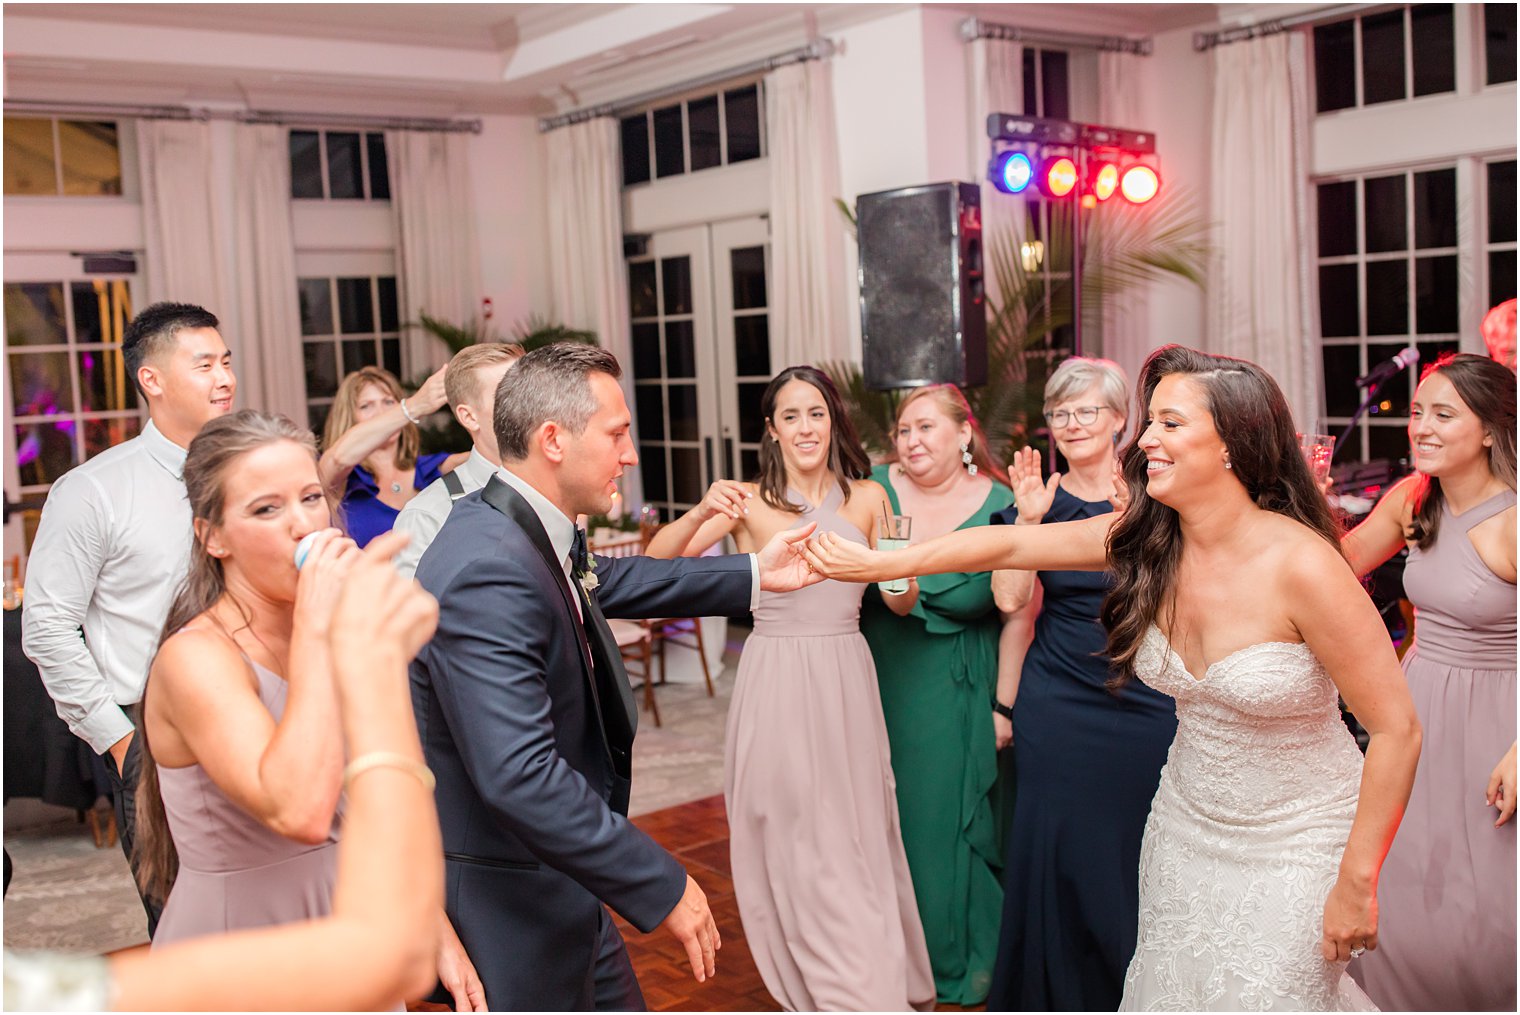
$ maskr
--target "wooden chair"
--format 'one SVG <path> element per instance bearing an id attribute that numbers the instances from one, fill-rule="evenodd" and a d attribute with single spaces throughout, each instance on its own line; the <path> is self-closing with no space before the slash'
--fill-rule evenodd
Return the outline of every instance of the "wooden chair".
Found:
<path id="1" fill-rule="evenodd" d="M 654 692 L 653 667 L 653 637 L 646 621 L 609 619 L 608 624 L 616 641 L 622 658 L 631 677 L 636 674 L 629 664 L 638 664 L 637 675 L 641 677 L 645 709 L 651 713 L 657 727 L 662 725 Z M 601 556 L 612 557 L 637 556 L 648 542 L 639 535 L 628 534 L 588 544 L 590 552 Z"/>

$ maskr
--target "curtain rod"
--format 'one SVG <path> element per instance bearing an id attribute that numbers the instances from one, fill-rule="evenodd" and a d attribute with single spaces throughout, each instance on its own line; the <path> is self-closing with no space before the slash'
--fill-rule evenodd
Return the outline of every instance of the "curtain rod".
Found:
<path id="1" fill-rule="evenodd" d="M 1389 4 L 1348 4 L 1320 8 L 1289 17 L 1264 21 L 1256 24 L 1211 32 L 1194 32 L 1193 48 L 1200 53 L 1218 46 L 1273 35 L 1298 27 L 1327 23 L 1351 16 L 1392 9 L 1401 5 Z"/>
<path id="2" fill-rule="evenodd" d="M 544 133 L 569 125 L 603 117 L 620 115 L 659 100 L 706 86 L 756 73 L 768 72 L 789 64 L 830 58 L 838 51 L 835 43 L 827 38 L 820 38 L 804 46 L 735 67 L 704 75 L 626 98 L 589 107 L 583 107 L 539 120 L 539 132 Z"/>
<path id="3" fill-rule="evenodd" d="M 984 21 L 972 16 L 961 24 L 961 36 L 966 43 L 983 38 L 1059 47 L 1084 48 L 1115 52 L 1124 52 L 1145 56 L 1152 55 L 1152 41 L 1150 37 L 1134 38 L 1123 36 L 1105 36 L 1033 29 Z"/>
<path id="4" fill-rule="evenodd" d="M 451 120 L 432 118 L 409 118 L 267 110 L 234 110 L 184 106 L 160 106 L 101 103 L 75 103 L 9 99 L 4 102 L 5 113 L 29 113 L 64 116 L 97 116 L 190 121 L 229 120 L 245 123 L 288 125 L 350 126 L 355 128 L 394 129 L 454 133 L 480 133 L 483 125 L 479 119 Z"/>

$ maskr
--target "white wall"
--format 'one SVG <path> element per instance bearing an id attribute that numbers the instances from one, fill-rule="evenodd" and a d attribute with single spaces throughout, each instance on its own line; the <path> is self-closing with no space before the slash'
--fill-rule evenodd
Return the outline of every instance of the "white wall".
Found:
<path id="1" fill-rule="evenodd" d="M 481 297 L 492 299 L 494 311 L 492 322 L 506 336 L 512 324 L 534 313 L 547 314 L 549 304 L 548 257 L 548 228 L 546 206 L 545 147 L 534 118 L 521 116 L 482 116 L 483 132 L 471 140 L 470 153 L 480 259 Z"/>

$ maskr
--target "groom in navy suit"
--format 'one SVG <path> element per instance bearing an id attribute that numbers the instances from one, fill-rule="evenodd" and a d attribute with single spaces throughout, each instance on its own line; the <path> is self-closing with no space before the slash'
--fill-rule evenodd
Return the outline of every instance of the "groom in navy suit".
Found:
<path id="1" fill-rule="evenodd" d="M 780 535 L 758 554 L 674 560 L 589 558 L 575 516 L 606 513 L 623 468 L 637 465 L 617 359 L 596 347 L 564 342 L 525 355 L 497 388 L 493 422 L 504 465 L 483 489 L 460 500 L 417 567 L 416 579 L 440 601 L 438 633 L 411 666 L 412 695 L 426 758 L 437 777 L 437 802 L 446 858 L 446 908 L 495 1010 L 636 1010 L 645 1006 L 623 942 L 603 903 L 646 934 L 661 926 L 683 943 L 698 982 L 714 974 L 720 939 L 704 894 L 676 860 L 626 818 L 637 708 L 606 617 L 733 615 L 752 609 L 760 590 L 787 591 L 818 581 L 797 550 L 812 525 Z"/>

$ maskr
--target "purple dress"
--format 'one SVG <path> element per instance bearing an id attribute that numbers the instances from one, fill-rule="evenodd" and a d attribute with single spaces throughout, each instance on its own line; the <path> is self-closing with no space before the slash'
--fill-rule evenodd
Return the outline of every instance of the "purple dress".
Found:
<path id="1" fill-rule="evenodd" d="M 1408 686 L 1423 729 L 1423 748 L 1406 813 L 1383 866 L 1378 885 L 1379 947 L 1351 965 L 1375 1003 L 1385 1010 L 1516 1010 L 1516 818 L 1495 829 L 1497 811 L 1482 798 L 1492 770 L 1516 739 L 1516 586 L 1493 575 L 1467 537 L 1472 528 L 1517 503 L 1514 491 L 1504 491 L 1458 515 L 1445 505 L 1436 541 L 1427 549 L 1412 548 L 1404 576 L 1406 593 L 1416 608 L 1415 643 L 1403 659 Z"/>
<path id="2" fill-rule="evenodd" d="M 362 548 L 376 537 L 392 529 L 400 511 L 380 500 L 378 484 L 372 474 L 361 465 L 356 467 L 350 472 L 340 507 L 342 519 L 348 535 Z M 442 476 L 442 467 L 450 455 L 445 452 L 419 455 L 415 464 L 413 486 L 418 492 Z"/>
<path id="3" fill-rule="evenodd" d="M 326 843 L 314 846 L 288 839 L 265 826 L 225 794 L 199 765 L 158 769 L 162 799 L 181 866 L 151 944 L 155 948 L 194 937 L 289 923 L 330 915 L 337 868 L 337 843 L 340 820 L 336 815 Z M 288 685 L 281 677 L 248 660 L 258 680 L 260 699 L 277 723 L 283 716 Z"/>

